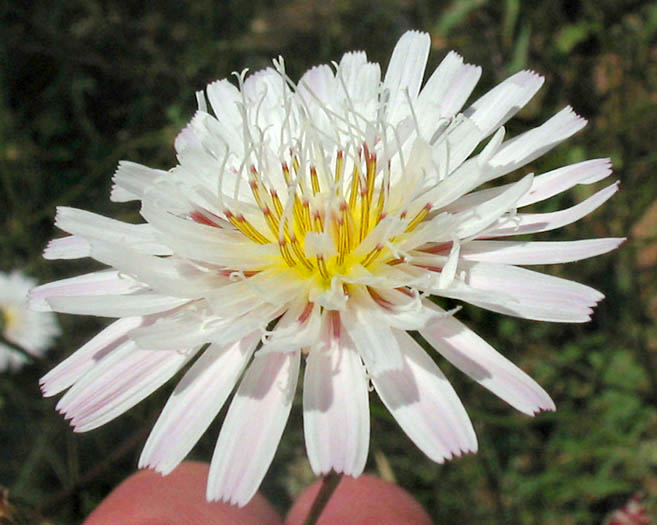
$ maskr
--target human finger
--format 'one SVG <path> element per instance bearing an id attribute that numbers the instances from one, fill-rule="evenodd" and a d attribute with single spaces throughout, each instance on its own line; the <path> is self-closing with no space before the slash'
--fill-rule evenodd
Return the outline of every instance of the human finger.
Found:
<path id="1" fill-rule="evenodd" d="M 209 465 L 199 462 L 184 462 L 169 475 L 163 476 L 151 470 L 139 471 L 128 478 L 115 489 L 92 513 L 85 521 L 85 525 L 127 524 L 131 525 L 230 524 L 238 523 L 246 525 L 278 525 L 282 523 L 280 517 L 265 498 L 258 494 L 243 508 L 221 502 L 206 502 L 205 494 Z"/>

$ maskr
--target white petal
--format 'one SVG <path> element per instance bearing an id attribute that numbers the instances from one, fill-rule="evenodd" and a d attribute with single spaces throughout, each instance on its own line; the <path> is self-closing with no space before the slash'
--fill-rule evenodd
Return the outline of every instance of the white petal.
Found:
<path id="1" fill-rule="evenodd" d="M 594 159 L 559 168 L 534 177 L 531 189 L 516 203 L 519 208 L 542 201 L 569 189 L 577 184 L 591 184 L 603 179 L 611 174 L 611 165 L 609 159 Z M 504 185 L 473 192 L 459 199 L 447 207 L 448 211 L 456 212 L 473 207 L 501 193 L 510 187 L 510 184 Z"/>
<path id="2" fill-rule="evenodd" d="M 239 110 L 239 105 L 241 102 L 241 96 L 238 89 L 232 83 L 226 79 L 222 79 L 209 84 L 206 89 L 207 97 L 218 120 L 225 122 L 237 128 L 241 125 L 242 120 L 242 116 Z"/>
<path id="3" fill-rule="evenodd" d="M 253 276 L 242 278 L 236 281 L 217 288 L 205 294 L 205 298 L 213 311 L 218 315 L 224 317 L 232 317 L 241 315 L 248 312 L 262 303 L 284 305 L 299 297 L 301 289 L 306 285 L 292 269 L 283 270 L 275 269 L 260 272 Z"/>
<path id="4" fill-rule="evenodd" d="M 557 322 L 585 322 L 590 319 L 592 307 L 605 297 L 595 289 L 576 282 L 508 265 L 488 263 L 473 263 L 462 261 L 459 272 L 462 284 L 489 297 L 482 299 L 468 300 L 473 304 L 492 310 L 524 318 Z M 458 287 L 438 291 L 440 295 L 457 298 L 461 295 Z"/>
<path id="5" fill-rule="evenodd" d="M 383 86 L 384 92 L 388 92 L 388 120 L 394 124 L 403 116 L 402 109 L 407 106 L 406 91 L 412 101 L 418 94 L 423 78 L 430 47 L 430 38 L 428 34 L 415 31 L 408 31 L 400 38 L 393 51 L 384 80 Z"/>
<path id="6" fill-rule="evenodd" d="M 533 96 L 543 84 L 544 78 L 536 73 L 529 71 L 520 71 L 507 79 L 481 97 L 463 113 L 472 119 L 483 132 L 483 137 L 487 136 L 501 126 L 520 110 Z"/>
<path id="7" fill-rule="evenodd" d="M 615 249 L 626 239 L 622 238 L 602 238 L 576 241 L 556 242 L 539 242 L 493 241 L 472 241 L 462 246 L 460 256 L 465 260 L 516 265 L 534 265 L 551 264 L 571 262 L 603 254 Z"/>
<path id="8" fill-rule="evenodd" d="M 190 123 L 183 128 L 178 134 L 174 140 L 174 148 L 179 155 L 186 149 L 190 147 L 197 149 L 202 149 L 202 145 L 194 133 L 194 126 Z M 120 194 L 118 198 L 123 198 Z M 115 199 L 116 201 L 116 194 Z"/>
<path id="9" fill-rule="evenodd" d="M 368 290 L 372 300 L 369 305 L 377 314 L 383 318 L 384 322 L 394 328 L 405 330 L 416 330 L 424 326 L 435 316 L 434 312 L 424 307 L 419 294 L 410 292 L 411 296 L 394 288 L 387 288 L 371 286 Z"/>
<path id="10" fill-rule="evenodd" d="M 222 500 L 242 506 L 246 504 L 256 492 L 273 458 L 289 415 L 297 384 L 300 352 L 286 353 L 273 353 L 254 358 L 245 375 L 231 404 L 219 436 L 210 467 L 206 497 L 209 501 Z"/>
<path id="11" fill-rule="evenodd" d="M 197 304 L 191 303 L 190 305 L 183 307 L 172 313 L 162 316 L 154 322 L 136 329 L 130 334 L 130 338 L 137 343 L 139 347 L 165 351 L 202 344 L 209 342 L 211 335 L 225 327 L 226 320 L 213 326 L 206 319 L 207 309 L 197 308 Z"/>
<path id="12" fill-rule="evenodd" d="M 172 471 L 186 456 L 213 420 L 225 402 L 251 357 L 259 339 L 257 332 L 252 334 L 228 346 L 210 345 L 179 382 L 164 408 L 150 435 L 142 452 L 139 462 L 140 468 L 150 467 L 165 475 Z"/>
<path id="13" fill-rule="evenodd" d="M 436 139 L 432 141 L 433 149 L 432 156 L 432 160 L 441 177 L 452 174 L 470 155 L 485 136 L 472 119 L 468 118 L 461 114 L 455 118 L 449 127 Z"/>
<path id="14" fill-rule="evenodd" d="M 435 120 L 437 114 L 439 118 L 450 118 L 460 110 L 474 88 L 481 75 L 481 67 L 463 63 L 463 58 L 453 51 L 450 51 L 436 69 L 423 88 L 418 98 L 418 118 L 422 121 L 429 118 L 434 119 L 433 126 L 439 124 Z"/>
<path id="15" fill-rule="evenodd" d="M 249 312 L 237 318 L 230 318 L 221 330 L 217 330 L 209 336 L 209 342 L 226 343 L 231 342 L 239 338 L 242 334 L 251 332 L 257 328 L 261 334 L 266 333 L 266 328 L 271 322 L 282 314 L 286 310 L 286 305 L 274 305 L 265 303 L 258 306 Z"/>
<path id="16" fill-rule="evenodd" d="M 113 202 L 125 202 L 140 199 L 144 194 L 147 188 L 151 186 L 157 178 L 167 173 L 166 171 L 153 169 L 128 161 L 120 161 L 116 172 L 113 177 L 114 184 L 110 198 Z"/>
<path id="17" fill-rule="evenodd" d="M 58 207 L 55 222 L 58 227 L 68 233 L 90 240 L 100 240 L 122 245 L 127 245 L 142 253 L 170 254 L 171 250 L 162 244 L 155 229 L 150 224 L 129 224 L 93 213 L 78 209 L 65 207 Z"/>
<path id="18" fill-rule="evenodd" d="M 423 222 L 414 230 L 397 242 L 398 247 L 407 251 L 411 250 L 428 242 L 451 242 L 455 234 L 459 238 L 472 237 L 489 227 L 505 220 L 504 215 L 515 208 L 519 199 L 528 191 L 532 183 L 533 175 L 529 174 L 519 181 L 509 185 L 503 191 L 476 205 L 453 214 L 449 213 L 440 213 L 432 219 Z M 436 189 L 440 190 L 440 184 Z M 461 190 L 455 187 L 455 191 Z"/>
<path id="19" fill-rule="evenodd" d="M 396 370 L 402 368 L 403 364 L 402 357 L 397 340 L 393 335 L 393 331 L 389 325 L 377 311 L 379 309 L 367 292 L 359 286 L 354 286 L 345 314 L 341 316 L 344 327 L 358 350 L 370 373 L 378 373 L 388 370 Z"/>
<path id="20" fill-rule="evenodd" d="M 82 275 L 45 284 L 32 289 L 29 295 L 29 307 L 38 311 L 50 311 L 51 308 L 47 300 L 56 297 L 79 296 L 100 296 L 132 293 L 140 290 L 144 287 L 128 276 L 124 276 L 114 270 L 106 270 Z"/>
<path id="21" fill-rule="evenodd" d="M 178 151 L 178 160 L 181 165 L 187 166 L 183 159 L 189 159 L 189 155 L 190 151 L 197 156 L 200 151 L 208 153 L 220 167 L 222 160 L 229 150 L 231 150 L 238 155 L 242 154 L 243 144 L 235 129 L 227 123 L 221 121 L 204 111 L 197 111 L 187 127 L 188 131 L 193 135 L 194 139 L 200 143 L 200 149 L 194 146 L 188 142 L 186 147 Z"/>
<path id="22" fill-rule="evenodd" d="M 125 295 L 72 296 L 62 297 L 51 297 L 45 300 L 54 312 L 107 317 L 120 317 L 151 314 L 171 310 L 188 302 L 190 299 L 172 297 L 149 292 Z"/>
<path id="23" fill-rule="evenodd" d="M 326 118 L 327 116 L 321 108 L 326 107 L 333 109 L 335 106 L 335 97 L 337 93 L 337 86 L 332 68 L 327 65 L 320 65 L 309 69 L 301 78 L 298 83 L 297 92 L 304 100 L 307 105 L 311 110 L 312 116 Z M 313 125 L 315 123 L 313 118 Z"/>
<path id="24" fill-rule="evenodd" d="M 307 299 L 302 299 L 289 307 L 258 352 L 259 354 L 264 353 L 281 351 L 285 352 L 294 351 L 314 344 L 318 340 L 321 326 L 321 307 L 316 303 L 307 302 Z"/>
<path id="25" fill-rule="evenodd" d="M 429 458 L 440 463 L 466 452 L 473 452 L 477 450 L 477 443 L 475 433 L 467 414 L 456 394 L 447 379 L 423 349 L 405 332 L 395 331 L 395 336 L 403 352 L 404 364 L 403 369 L 390 371 L 372 376 L 372 381 L 383 402 L 409 437 Z"/>
<path id="26" fill-rule="evenodd" d="M 521 197 L 528 191 L 532 183 L 533 175 L 529 174 L 499 195 L 471 209 L 463 211 L 457 215 L 458 225 L 455 234 L 460 238 L 466 238 L 477 234 L 492 224 L 501 216 L 513 208 Z"/>
<path id="27" fill-rule="evenodd" d="M 72 385 L 96 365 L 99 360 L 111 353 L 125 342 L 130 331 L 142 325 L 144 319 L 140 317 L 126 317 L 116 321 L 100 332 L 75 352 L 40 379 L 40 383 L 43 395 L 47 397 L 54 396 Z"/>
<path id="28" fill-rule="evenodd" d="M 67 259 L 76 259 L 90 256 L 90 244 L 83 238 L 73 235 L 68 236 L 54 239 L 49 242 L 43 252 L 43 257 L 48 260 Z"/>
<path id="29" fill-rule="evenodd" d="M 528 234 L 553 230 L 575 222 L 595 210 L 615 194 L 619 187 L 617 182 L 601 190 L 582 202 L 569 208 L 555 212 L 530 214 L 520 213 L 510 216 L 501 218 L 483 233 L 479 237 L 497 237 Z"/>
<path id="30" fill-rule="evenodd" d="M 319 476 L 333 471 L 356 477 L 362 473 L 367 457 L 369 442 L 369 420 L 368 385 L 363 364 L 353 343 L 341 327 L 338 315 L 334 312 L 324 314 L 326 327 L 324 340 L 311 349 L 306 362 L 303 396 L 304 428 L 307 453 L 314 473 Z"/>
<path id="31" fill-rule="evenodd" d="M 583 128 L 587 121 L 576 114 L 571 107 L 566 107 L 543 124 L 512 139 L 503 144 L 495 155 L 490 159 L 489 164 L 492 168 L 486 180 L 501 176 L 523 166 L 542 155 L 564 140 Z"/>
<path id="32" fill-rule="evenodd" d="M 486 388 L 521 412 L 532 415 L 542 410 L 555 410 L 554 403 L 546 392 L 531 378 L 499 353 L 485 341 L 452 316 L 447 315 L 435 321 L 424 329 L 420 330 L 420 334 L 442 355 L 455 366 Z M 445 312 L 435 306 L 438 311 Z"/>
<path id="33" fill-rule="evenodd" d="M 351 52 L 343 55 L 337 70 L 336 76 L 341 87 L 341 93 L 353 103 L 358 103 L 363 105 L 364 113 L 366 117 L 370 116 L 367 110 L 369 105 L 374 111 L 376 107 L 375 103 L 377 98 L 381 73 L 379 64 L 368 63 L 365 52 Z"/>
<path id="34" fill-rule="evenodd" d="M 163 257 L 141 254 L 127 247 L 113 244 L 92 242 L 91 254 L 93 258 L 102 263 L 115 268 L 125 275 L 126 274 L 141 282 L 147 283 L 150 288 L 160 293 L 177 297 L 196 298 L 208 291 L 229 282 L 228 278 L 215 272 L 204 272 L 182 259 L 171 257 Z"/>
<path id="35" fill-rule="evenodd" d="M 142 400 L 173 376 L 199 349 L 166 352 L 140 349 L 132 342 L 128 341 L 105 357 L 64 395 L 56 408 L 70 420 L 76 432 L 84 432 L 98 427 L 120 415 Z"/>
<path id="36" fill-rule="evenodd" d="M 242 270 L 250 270 L 259 269 L 273 263 L 280 254 L 277 246 L 269 245 L 257 245 L 238 232 L 231 230 L 210 226 L 176 216 L 148 203 L 144 203 L 141 210 L 142 216 L 165 236 L 167 244 L 181 256 L 196 260 Z"/>
<path id="37" fill-rule="evenodd" d="M 521 207 L 542 201 L 569 189 L 578 184 L 591 184 L 599 181 L 609 176 L 612 172 L 610 159 L 594 159 L 559 168 L 535 177 L 530 191 L 519 201 L 518 206 Z"/>

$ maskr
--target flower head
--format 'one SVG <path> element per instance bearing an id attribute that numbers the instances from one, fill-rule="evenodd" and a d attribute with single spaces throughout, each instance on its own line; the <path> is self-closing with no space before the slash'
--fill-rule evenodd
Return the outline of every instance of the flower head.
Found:
<path id="1" fill-rule="evenodd" d="M 517 409 L 530 415 L 555 406 L 542 388 L 432 300 L 431 296 L 459 299 L 488 309 L 528 319 L 567 322 L 585 322 L 603 295 L 587 286 L 517 267 L 571 261 L 604 253 L 618 246 L 620 238 L 566 242 L 515 242 L 506 238 L 556 229 L 587 215 L 617 191 L 614 183 L 572 208 L 545 214 L 516 211 L 580 184 L 597 182 L 611 173 L 608 159 L 591 160 L 478 191 L 477 187 L 525 165 L 584 127 L 585 121 L 568 106 L 539 127 L 506 141 L 503 126 L 541 88 L 543 77 L 525 70 L 514 75 L 461 111 L 482 71 L 451 52 L 422 86 L 430 42 L 429 35 L 409 31 L 397 43 L 385 76 L 362 52 L 346 53 L 339 63 L 311 68 L 296 84 L 287 76 L 282 58 L 267 70 L 213 83 L 197 95 L 199 110 L 175 141 L 179 164 L 167 172 L 122 161 L 115 175 L 112 201 L 140 201 L 143 224 L 127 224 L 77 209 L 59 208 L 55 223 L 70 236 L 52 241 L 45 251 L 47 259 L 90 257 L 113 268 L 46 285 L 33 292 L 34 307 L 71 313 L 115 317 L 114 322 L 42 379 L 43 392 L 50 397 L 70 387 L 57 406 L 79 432 L 98 427 L 130 408 L 195 359 L 169 399 L 143 450 L 140 464 L 167 474 L 183 459 L 215 417 L 242 376 L 224 422 L 212 460 L 207 497 L 245 504 L 257 489 L 273 457 L 291 408 L 302 356 L 305 360 L 303 408 L 306 445 L 312 469 L 319 475 L 333 470 L 356 476 L 364 469 L 369 443 L 369 381 L 405 432 L 426 455 L 438 462 L 478 449 L 475 434 L 462 404 L 437 365 L 408 332 L 417 330 L 443 357 Z"/>
<path id="2" fill-rule="evenodd" d="M 37 281 L 24 275 L 18 271 L 14 271 L 9 274 L 0 273 L 0 327 L 4 340 L 32 355 L 39 356 L 52 346 L 55 338 L 60 332 L 55 315 L 51 312 L 37 312 L 27 308 L 27 298 L 29 290 L 36 285 Z M 0 341 L 0 371 L 20 367 L 26 360 L 25 356 L 6 344 Z"/>

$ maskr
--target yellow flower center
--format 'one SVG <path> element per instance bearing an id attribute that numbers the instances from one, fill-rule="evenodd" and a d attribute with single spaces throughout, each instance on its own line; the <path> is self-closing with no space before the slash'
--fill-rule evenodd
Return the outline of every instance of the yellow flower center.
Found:
<path id="1" fill-rule="evenodd" d="M 398 258 L 381 242 L 375 244 L 368 252 L 355 254 L 355 250 L 385 217 L 390 188 L 389 170 L 377 167 L 377 158 L 364 144 L 358 153 L 359 162 L 354 162 L 349 183 L 344 182 L 345 160 L 342 150 L 337 152 L 333 170 L 323 172 L 321 178 L 316 167 L 311 165 L 304 174 L 298 157 L 293 154 L 291 162 L 294 179 L 287 163 L 282 163 L 282 175 L 289 190 L 285 207 L 275 189 L 268 187 L 262 175 L 254 165 L 250 167 L 249 184 L 251 192 L 269 230 L 261 231 L 241 214 L 235 214 L 227 209 L 223 212 L 232 225 L 255 243 L 266 244 L 277 242 L 284 265 L 298 271 L 306 279 L 318 275 L 327 283 L 335 274 L 346 275 L 355 264 L 368 267 L 385 256 L 385 262 L 394 264 Z M 407 218 L 405 211 L 398 212 L 400 219 L 407 220 L 406 232 L 413 231 L 424 219 L 431 208 L 427 204 L 412 218 Z"/>

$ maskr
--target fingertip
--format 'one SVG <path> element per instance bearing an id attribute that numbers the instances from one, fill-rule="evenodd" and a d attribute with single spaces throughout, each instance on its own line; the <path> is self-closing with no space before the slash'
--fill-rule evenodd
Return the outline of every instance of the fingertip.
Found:
<path id="1" fill-rule="evenodd" d="M 221 502 L 206 502 L 205 495 L 209 465 L 199 462 L 184 462 L 169 475 L 163 476 L 151 470 L 139 471 L 128 478 L 109 494 L 85 521 L 85 525 L 104 525 L 122 523 L 129 523 L 133 525 L 171 525 L 183 523 L 223 524 L 236 523 L 248 525 L 264 524 L 279 525 L 281 521 L 278 515 L 265 498 L 258 494 L 243 508 Z"/>
<path id="2" fill-rule="evenodd" d="M 338 486 L 318 521 L 318 525 L 328 525 L 348 523 L 364 525 L 371 524 L 392 524 L 403 523 L 407 525 L 431 525 L 432 521 L 420 504 L 408 493 L 396 485 L 371 475 L 366 474 L 356 478 L 344 476 Z M 285 521 L 285 525 L 302 525 L 321 486 L 321 481 L 317 481 L 303 492 L 290 510 Z"/>

